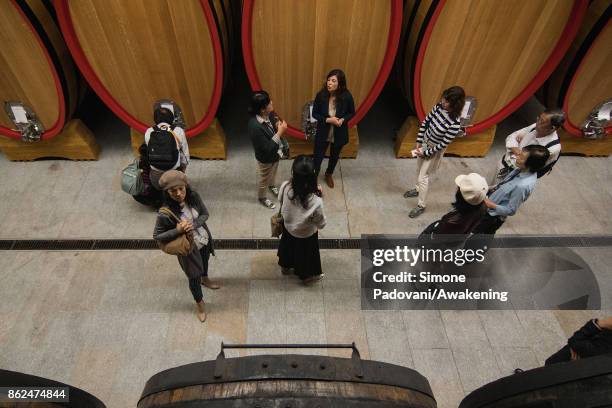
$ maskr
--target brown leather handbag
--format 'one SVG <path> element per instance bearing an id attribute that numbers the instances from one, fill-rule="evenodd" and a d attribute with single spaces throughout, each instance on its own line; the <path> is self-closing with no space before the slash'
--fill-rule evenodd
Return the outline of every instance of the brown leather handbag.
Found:
<path id="1" fill-rule="evenodd" d="M 175 239 L 167 242 L 157 241 L 159 248 L 164 252 L 171 255 L 177 255 L 186 256 L 190 254 L 193 248 L 193 237 L 191 233 L 184 233 Z M 178 223 L 181 221 L 169 208 L 165 207 L 161 207 L 159 210 L 160 213 L 167 215 Z"/>

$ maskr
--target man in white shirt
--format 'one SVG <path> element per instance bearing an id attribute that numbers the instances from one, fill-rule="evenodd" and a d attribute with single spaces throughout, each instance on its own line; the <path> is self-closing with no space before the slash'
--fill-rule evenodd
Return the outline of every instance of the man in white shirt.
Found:
<path id="1" fill-rule="evenodd" d="M 150 177 L 151 183 L 156 189 L 160 190 L 159 179 L 164 172 L 170 170 L 178 170 L 185 172 L 190 159 L 189 149 L 184 129 L 179 126 L 172 128 L 172 124 L 174 121 L 174 115 L 172 111 L 166 108 L 157 108 L 154 113 L 154 118 L 155 126 L 153 127 L 149 127 L 145 133 L 144 139 L 144 143 L 148 146 L 153 131 L 155 127 L 169 131 L 176 137 L 176 143 L 179 154 L 176 163 L 170 168 L 165 170 L 157 168 L 152 164 L 150 164 Z"/>
<path id="2" fill-rule="evenodd" d="M 536 123 L 519 130 L 509 135 L 506 139 L 506 153 L 502 158 L 496 176 L 496 184 L 505 178 L 510 172 L 516 168 L 516 159 L 520 154 L 524 147 L 531 145 L 538 145 L 546 147 L 549 150 L 550 156 L 544 168 L 538 172 L 538 178 L 548 173 L 559 157 L 561 150 L 560 140 L 557 131 L 563 124 L 565 120 L 565 115 L 563 111 L 559 109 L 549 109 L 540 114 L 537 118 Z"/>

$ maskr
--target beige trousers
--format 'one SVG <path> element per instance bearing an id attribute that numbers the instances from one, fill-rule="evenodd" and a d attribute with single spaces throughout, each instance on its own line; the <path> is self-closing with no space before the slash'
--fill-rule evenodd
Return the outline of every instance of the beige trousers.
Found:
<path id="1" fill-rule="evenodd" d="M 415 187 L 418 192 L 418 205 L 424 208 L 426 207 L 426 201 L 428 190 L 430 176 L 433 176 L 439 167 L 445 151 L 445 149 L 438 152 L 429 158 L 425 158 L 417 157 L 417 182 Z"/>
<path id="2" fill-rule="evenodd" d="M 257 161 L 258 185 L 258 198 L 261 199 L 266 198 L 266 194 L 268 186 L 272 186 L 274 185 L 279 162 L 278 160 L 274 163 L 262 163 Z"/>

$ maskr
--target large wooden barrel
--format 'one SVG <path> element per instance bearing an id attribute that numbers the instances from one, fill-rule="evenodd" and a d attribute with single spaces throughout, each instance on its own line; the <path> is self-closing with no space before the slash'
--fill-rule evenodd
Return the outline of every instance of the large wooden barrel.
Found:
<path id="1" fill-rule="evenodd" d="M 612 98 L 612 79 L 610 72 L 612 65 L 612 25 L 610 19 L 612 12 L 612 3 L 608 0 L 595 0 L 589 6 L 582 25 L 568 52 L 549 80 L 546 88 L 548 106 L 562 107 L 567 114 L 567 119 L 563 128 L 569 133 L 575 136 L 583 136 L 580 126 L 596 106 L 605 101 Z M 608 135 L 612 133 L 612 126 L 605 129 Z"/>
<path id="2" fill-rule="evenodd" d="M 301 112 L 305 103 L 312 99 L 324 83 L 326 74 L 332 69 L 339 68 L 346 72 L 348 87 L 355 99 L 356 114 L 350 122 L 349 127 L 355 126 L 367 112 L 382 89 L 392 67 L 400 35 L 402 0 L 381 0 L 374 2 L 366 0 L 311 1 L 291 0 L 245 0 L 242 18 L 242 43 L 245 66 L 252 90 L 264 89 L 270 92 L 276 111 L 290 125 L 286 134 L 298 138 L 305 138 L 301 129 Z"/>
<path id="3" fill-rule="evenodd" d="M 56 22 L 53 9 L 48 7 L 48 2 L 37 0 L 6 0 L 0 2 L 0 58 L 2 62 L 2 68 L 0 72 L 0 102 L 13 101 L 23 103 L 31 109 L 41 123 L 44 130 L 41 136 L 43 140 L 51 138 L 59 133 L 74 112 L 79 98 L 79 84 L 77 72 Z M 21 138 L 20 132 L 13 130 L 15 126 L 2 107 L 0 114 L 0 134 L 17 139 Z"/>
<path id="4" fill-rule="evenodd" d="M 229 53 L 229 31 L 225 12 L 228 0 L 183 0 L 179 1 L 159 0 L 81 0 L 77 1 L 55 0 L 54 4 L 62 31 L 76 63 L 91 86 L 105 103 L 125 122 L 134 130 L 143 134 L 152 122 L 153 104 L 160 99 L 171 99 L 181 107 L 186 125 L 186 133 L 188 137 L 200 134 L 213 122 L 220 100 L 224 74 L 228 61 L 224 55 Z"/>
<path id="5" fill-rule="evenodd" d="M 462 86 L 467 94 L 477 98 L 478 104 L 472 126 L 468 128 L 468 135 L 482 132 L 495 125 L 521 106 L 544 82 L 560 61 L 575 36 L 588 4 L 588 0 L 495 0 L 465 0 L 457 1 L 435 0 L 424 0 L 415 2 L 407 2 L 410 6 L 405 15 L 409 32 L 403 45 L 403 86 L 420 122 L 438 100 L 443 90 L 454 85 Z"/>
<path id="6" fill-rule="evenodd" d="M 202 362 L 177 367 L 158 373 L 148 380 L 138 404 L 138 408 L 168 408 L 177 406 L 246 407 L 297 407 L 414 408 L 436 408 L 436 403 L 427 379 L 414 370 L 391 364 L 365 360 L 356 367 L 354 359 L 307 355 L 263 355 Z"/>
<path id="7" fill-rule="evenodd" d="M 64 394 L 61 394 L 61 390 L 56 390 L 59 392 L 54 396 L 64 398 L 66 398 L 62 401 L 56 400 L 56 402 L 25 402 L 21 401 L 11 402 L 0 402 L 0 407 L 17 408 L 58 408 L 62 407 L 67 408 L 105 408 L 105 404 L 94 396 L 78 388 L 62 383 L 48 379 L 18 372 L 4 370 L 0 370 L 0 387 L 9 387 L 17 389 L 23 389 L 24 387 L 45 388 L 49 387 L 58 388 L 66 388 Z M 5 401 L 1 397 L 0 401 Z"/>
<path id="8" fill-rule="evenodd" d="M 534 408 L 538 407 L 555 408 L 585 408 L 608 407 L 612 406 L 612 353 L 602 356 L 587 358 L 565 363 L 561 363 L 530 370 L 494 381 L 472 392 L 460 403 L 459 408 Z"/>

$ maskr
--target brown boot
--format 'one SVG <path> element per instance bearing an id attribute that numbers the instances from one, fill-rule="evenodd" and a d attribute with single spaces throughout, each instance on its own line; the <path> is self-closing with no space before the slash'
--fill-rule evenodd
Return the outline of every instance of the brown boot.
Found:
<path id="1" fill-rule="evenodd" d="M 333 178 L 331 174 L 325 174 L 325 178 L 327 186 L 330 188 L 334 188 L 334 182 Z"/>
<path id="2" fill-rule="evenodd" d="M 205 322 L 207 316 L 205 311 L 204 304 L 203 300 L 197 303 L 196 302 L 197 310 L 197 316 L 201 323 Z"/>
<path id="3" fill-rule="evenodd" d="M 210 289 L 211 289 L 215 290 L 220 288 L 221 287 L 220 284 L 215 281 L 213 281 L 208 277 L 202 277 L 201 280 L 201 285 L 202 285 Z"/>

